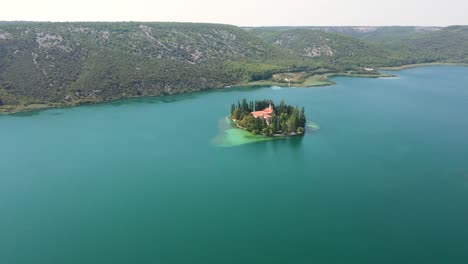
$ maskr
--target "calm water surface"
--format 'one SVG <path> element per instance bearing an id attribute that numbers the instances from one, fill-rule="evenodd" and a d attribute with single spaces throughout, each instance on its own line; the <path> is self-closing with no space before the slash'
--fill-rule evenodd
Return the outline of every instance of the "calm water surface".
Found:
<path id="1" fill-rule="evenodd" d="M 0 117 L 0 263 L 10 264 L 31 263 L 204 263 L 468 263 L 468 67 L 426 67 L 397 72 L 397 79 L 334 78 L 338 85 L 312 89 L 267 87 L 235 89 L 159 98 L 134 99 L 105 104 L 43 111 Z M 245 97 L 251 99 L 270 98 L 305 107 L 308 119 L 319 124 L 321 129 L 304 137 L 249 143 L 229 132 L 224 120 L 231 103 Z"/>

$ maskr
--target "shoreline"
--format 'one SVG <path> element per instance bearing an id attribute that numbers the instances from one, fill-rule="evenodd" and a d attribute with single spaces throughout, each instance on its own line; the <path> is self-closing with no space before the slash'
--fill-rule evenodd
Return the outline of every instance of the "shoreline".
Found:
<path id="1" fill-rule="evenodd" d="M 289 134 L 276 134 L 268 135 L 260 133 L 258 134 L 254 134 L 238 124 L 237 124 L 236 120 L 230 119 L 232 118 L 227 117 L 227 119 L 231 121 L 234 125 L 235 124 L 237 128 L 241 129 L 248 132 L 252 135 L 255 136 L 261 136 L 269 138 L 278 137 L 285 137 L 304 136 L 305 134 L 305 132 L 300 134 L 301 133 L 297 133 L 293 132 Z"/>
<path id="2" fill-rule="evenodd" d="M 331 80 L 331 78 L 336 77 L 345 77 L 368 78 L 395 77 L 396 76 L 392 74 L 382 73 L 378 72 L 377 74 L 353 73 L 339 72 L 334 73 L 330 73 L 318 74 L 307 77 L 303 82 L 299 83 L 289 83 L 279 82 L 268 80 L 249 82 L 239 83 L 227 86 L 224 88 L 233 88 L 249 86 L 252 87 L 275 86 L 283 87 L 288 88 L 308 88 L 328 86 L 334 85 L 337 83 Z"/>
<path id="3" fill-rule="evenodd" d="M 289 85 L 286 83 L 266 80 L 251 82 L 238 83 L 221 87 L 214 88 L 208 90 L 217 90 L 244 87 L 259 87 L 276 86 L 288 88 L 309 88 L 331 86 L 337 84 L 330 78 L 337 77 L 375 78 L 388 77 L 396 77 L 396 75 L 384 73 L 372 74 L 366 74 L 337 72 L 335 73 L 328 73 L 313 75 L 308 77 L 301 83 L 293 83 Z M 18 106 L 6 105 L 0 106 L 0 115 L 9 115 L 21 113 L 46 110 L 51 109 L 65 108 L 114 102 L 114 101 L 138 98 L 145 98 L 162 97 L 166 95 L 156 95 L 152 96 L 145 95 L 141 96 L 133 96 L 122 98 L 113 98 L 101 101 L 87 100 L 65 103 L 32 104 L 24 106 Z M 468 67 L 468 63 L 430 63 L 412 64 L 390 67 L 382 67 L 376 69 L 378 70 L 399 71 L 419 67 L 442 66 L 455 66 Z M 208 89 L 203 89 L 199 90 L 195 90 L 187 93 L 194 93 L 206 91 Z M 188 92 L 182 92 L 167 95 L 172 95 L 185 94 Z"/>
<path id="4" fill-rule="evenodd" d="M 123 100 L 128 99 L 135 98 L 139 97 L 129 97 L 127 98 L 119 98 L 107 100 L 99 101 L 86 101 L 67 103 L 58 103 L 36 104 L 32 104 L 24 106 L 14 106 L 8 105 L 0 106 L 0 115 L 9 115 L 21 113 L 25 113 L 29 112 L 47 110 L 52 109 L 69 108 L 87 105 L 91 105 L 103 103 L 107 103 L 123 99 Z"/>
<path id="5" fill-rule="evenodd" d="M 378 70 L 395 71 L 399 71 L 403 70 L 416 68 L 421 67 L 442 66 L 453 66 L 468 67 L 468 63 L 458 63 L 440 62 L 435 62 L 431 63 L 424 63 L 410 64 L 398 66 L 382 67 L 377 68 Z"/>

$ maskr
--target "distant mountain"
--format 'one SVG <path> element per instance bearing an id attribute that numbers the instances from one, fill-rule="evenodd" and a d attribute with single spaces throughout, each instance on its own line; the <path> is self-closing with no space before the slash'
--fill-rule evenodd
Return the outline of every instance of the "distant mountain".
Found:
<path id="1" fill-rule="evenodd" d="M 409 50 L 417 60 L 426 61 L 464 62 L 468 62 L 468 26 L 451 26 L 446 28 L 424 27 L 381 27 L 372 32 L 360 33 L 353 33 L 352 35 L 362 40 L 383 44 L 390 48 L 402 50 Z"/>
<path id="2" fill-rule="evenodd" d="M 432 62 L 445 62 L 468 63 L 468 26 L 451 26 L 446 28 L 434 27 L 275 27 L 245 28 L 254 33 L 269 43 L 284 47 L 298 55 L 305 56 L 305 50 L 333 50 L 333 56 L 318 56 L 335 66 L 392 65 Z"/>
<path id="3" fill-rule="evenodd" d="M 441 29 L 440 27 L 423 27 L 401 26 L 387 26 L 383 27 L 340 27 L 330 28 L 335 32 L 340 33 L 348 35 L 364 40 L 375 42 L 384 42 L 392 40 L 400 39 L 405 37 L 417 35 L 422 33 L 431 32 L 437 31 Z"/>
<path id="4" fill-rule="evenodd" d="M 381 27 L 373 26 L 301 26 L 297 27 L 268 27 L 244 28 L 247 30 L 253 30 L 260 32 L 286 31 L 296 29 L 303 29 L 316 30 L 347 35 L 361 39 L 377 42 L 385 41 L 397 38 L 398 39 L 403 37 L 420 33 L 437 31 L 443 28 L 439 27 L 425 27 L 403 26 L 385 26 Z"/>
<path id="5" fill-rule="evenodd" d="M 468 26 L 450 26 L 452 27 L 447 27 L 440 30 L 429 32 L 424 32 L 420 34 L 415 34 L 387 41 L 394 46 L 401 46 L 416 51 L 421 54 L 426 58 L 436 61 L 459 62 L 468 63 Z"/>
<path id="6" fill-rule="evenodd" d="M 353 37 L 328 31 L 322 31 L 306 28 L 284 30 L 284 28 L 279 30 L 275 28 L 270 29 L 266 28 L 259 28 L 250 30 L 266 41 L 276 46 L 289 51 L 293 54 L 303 57 L 313 58 L 333 67 L 343 69 L 351 69 L 357 67 L 375 67 L 389 65 L 399 65 L 413 63 L 411 54 L 402 50 L 397 51 L 386 48 L 382 45 L 363 41 Z"/>

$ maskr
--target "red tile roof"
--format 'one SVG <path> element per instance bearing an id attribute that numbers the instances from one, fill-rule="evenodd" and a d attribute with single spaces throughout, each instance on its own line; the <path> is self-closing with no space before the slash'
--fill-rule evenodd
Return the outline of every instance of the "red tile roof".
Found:
<path id="1" fill-rule="evenodd" d="M 255 117 L 262 117 L 266 119 L 267 118 L 271 118 L 274 113 L 273 107 L 272 107 L 270 103 L 270 106 L 266 108 L 265 109 L 260 111 L 256 111 L 252 112 L 252 115 Z"/>

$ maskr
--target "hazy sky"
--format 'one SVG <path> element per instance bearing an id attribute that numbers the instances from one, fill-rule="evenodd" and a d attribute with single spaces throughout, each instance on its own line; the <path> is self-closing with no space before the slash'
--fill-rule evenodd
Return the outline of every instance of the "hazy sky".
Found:
<path id="1" fill-rule="evenodd" d="M 157 0 L 2 0 L 0 16 L 0 20 L 66 21 L 176 21 L 222 23 L 244 26 L 299 25 L 434 25 L 442 26 L 458 24 L 468 24 L 468 0 L 330 0 L 286 0 L 282 1 L 272 0 L 169 0 L 165 1 Z"/>

